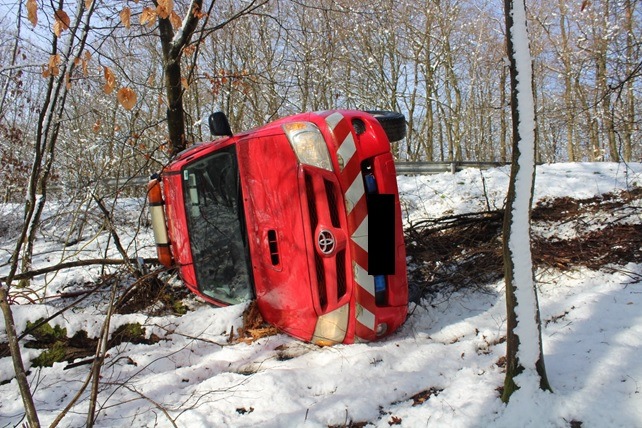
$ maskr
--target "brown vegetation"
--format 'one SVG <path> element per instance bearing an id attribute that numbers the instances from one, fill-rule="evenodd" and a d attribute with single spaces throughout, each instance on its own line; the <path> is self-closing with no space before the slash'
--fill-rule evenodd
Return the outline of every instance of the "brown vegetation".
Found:
<path id="1" fill-rule="evenodd" d="M 629 208 L 642 200 L 642 188 L 636 187 L 630 190 L 606 194 L 587 199 L 559 198 L 540 201 L 534 208 L 532 213 L 533 231 L 533 255 L 536 266 L 541 268 L 552 267 L 566 270 L 581 266 L 597 270 L 607 265 L 624 265 L 631 262 L 642 263 L 642 225 L 639 220 L 640 208 Z M 484 289 L 487 285 L 503 278 L 503 268 L 501 238 L 503 211 L 494 211 L 459 215 L 427 220 L 416 224 L 407 230 L 407 250 L 412 259 L 409 277 L 411 284 L 420 284 L 421 295 L 425 297 L 439 291 L 450 291 L 468 288 Z M 571 237 L 547 238 L 537 233 L 538 227 L 552 229 L 563 226 L 572 228 L 574 232 Z M 636 215 L 635 221 L 626 222 L 621 221 Z M 597 221 L 597 217 L 609 219 Z"/>

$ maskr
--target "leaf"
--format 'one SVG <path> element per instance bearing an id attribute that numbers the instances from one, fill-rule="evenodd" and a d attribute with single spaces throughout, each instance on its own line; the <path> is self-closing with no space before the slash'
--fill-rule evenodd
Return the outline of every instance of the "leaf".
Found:
<path id="1" fill-rule="evenodd" d="M 198 19 L 204 18 L 207 14 L 201 11 L 200 6 L 196 4 L 194 4 L 192 11 L 193 16 Z"/>
<path id="2" fill-rule="evenodd" d="M 27 7 L 28 15 L 28 19 L 34 28 L 36 26 L 38 21 L 37 12 L 38 6 L 36 0 L 27 0 L 26 7 Z"/>
<path id="3" fill-rule="evenodd" d="M 158 0 L 158 6 L 160 6 L 164 8 L 168 11 L 172 11 L 174 6 L 173 0 Z"/>
<path id="4" fill-rule="evenodd" d="M 70 21 L 69 17 L 64 10 L 60 9 L 55 12 L 54 17 L 54 23 L 53 27 L 54 33 L 58 38 L 62 32 L 69 29 Z"/>
<path id="5" fill-rule="evenodd" d="M 61 61 L 59 53 L 54 55 L 51 55 L 48 63 L 48 67 L 49 75 L 58 76 L 60 70 L 59 67 Z"/>
<path id="6" fill-rule="evenodd" d="M 121 21 L 125 27 L 125 28 L 129 29 L 131 24 L 130 21 L 131 15 L 131 11 L 129 7 L 124 7 L 120 13 L 120 17 Z"/>
<path id="7" fill-rule="evenodd" d="M 119 90 L 117 94 L 117 98 L 120 104 L 127 110 L 131 110 L 135 105 L 137 100 L 137 96 L 135 92 L 131 89 L 126 87 L 124 87 Z"/>
<path id="8" fill-rule="evenodd" d="M 61 60 L 60 56 L 59 54 L 55 54 L 50 56 L 49 65 L 51 68 L 56 67 L 60 64 Z"/>
<path id="9" fill-rule="evenodd" d="M 171 14 L 173 10 L 173 0 L 158 0 L 158 5 L 156 9 L 157 14 L 159 18 L 163 19 L 167 19 Z"/>
<path id="10" fill-rule="evenodd" d="M 189 88 L 189 84 L 187 79 L 184 77 L 182 77 L 181 80 L 182 87 L 186 90 Z"/>
<path id="11" fill-rule="evenodd" d="M 111 94 L 113 91 L 116 85 L 115 76 L 111 69 L 109 67 L 105 66 L 104 67 L 104 75 L 106 83 L 103 89 L 106 94 Z"/>
<path id="12" fill-rule="evenodd" d="M 93 0 L 85 0 L 85 7 L 86 9 L 90 9 L 91 6 L 93 2 Z"/>
<path id="13" fill-rule="evenodd" d="M 170 22 L 172 26 L 175 30 L 181 27 L 182 25 L 182 20 L 178 14 L 176 12 L 172 11 L 169 17 Z"/>
<path id="14" fill-rule="evenodd" d="M 94 124 L 92 128 L 93 132 L 96 133 L 100 130 L 101 126 L 101 121 L 99 118 Z"/>
<path id="15" fill-rule="evenodd" d="M 89 62 L 91 58 L 91 54 L 89 51 L 85 51 L 83 55 L 82 64 L 83 76 L 88 77 L 89 71 L 88 73 L 88 68 Z"/>
<path id="16" fill-rule="evenodd" d="M 146 25 L 149 27 L 153 26 L 156 22 L 157 14 L 155 9 L 149 7 L 145 7 L 142 11 L 140 19 L 140 24 L 142 25 Z"/>
<path id="17" fill-rule="evenodd" d="M 189 56 L 193 54 L 196 49 L 197 45 L 196 43 L 192 43 L 192 44 L 185 46 L 184 51 L 183 51 L 185 56 Z"/>

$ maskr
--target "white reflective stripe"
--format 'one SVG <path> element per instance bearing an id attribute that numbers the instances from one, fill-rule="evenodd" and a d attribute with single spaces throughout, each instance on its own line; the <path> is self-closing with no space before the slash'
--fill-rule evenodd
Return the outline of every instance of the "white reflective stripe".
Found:
<path id="1" fill-rule="evenodd" d="M 362 306 L 358 302 L 356 305 L 357 319 L 360 323 L 371 330 L 375 331 L 375 315 Z"/>
<path id="2" fill-rule="evenodd" d="M 359 173 L 354 180 L 348 189 L 345 194 L 346 203 L 347 207 L 347 214 L 349 215 L 354 207 L 365 194 L 365 191 L 362 174 Z"/>
<path id="3" fill-rule="evenodd" d="M 356 147 L 351 131 L 341 144 L 337 152 L 338 156 L 343 160 L 342 165 L 342 169 L 347 165 L 356 151 Z"/>
<path id="4" fill-rule="evenodd" d="M 337 112 L 336 112 L 325 118 L 326 122 L 332 131 L 334 131 L 334 129 L 337 125 L 343 118 L 343 115 Z"/>
<path id="5" fill-rule="evenodd" d="M 168 238 L 167 231 L 164 214 L 163 207 L 159 205 L 151 205 L 150 208 L 151 217 L 152 221 L 152 225 L 155 243 L 163 245 L 168 243 Z"/>
<path id="6" fill-rule="evenodd" d="M 366 216 L 362 222 L 355 231 L 351 237 L 352 240 L 364 250 L 368 253 L 368 216 Z"/>
<path id="7" fill-rule="evenodd" d="M 358 285 L 360 286 L 370 294 L 375 297 L 375 290 L 374 277 L 368 274 L 366 269 L 362 267 L 354 261 L 353 266 L 354 274 L 354 278 Z"/>

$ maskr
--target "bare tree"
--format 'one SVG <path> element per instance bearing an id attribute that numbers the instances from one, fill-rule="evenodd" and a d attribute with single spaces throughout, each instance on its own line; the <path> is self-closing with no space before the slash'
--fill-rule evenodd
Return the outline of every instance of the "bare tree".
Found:
<path id="1" fill-rule="evenodd" d="M 265 0 L 255 0 L 241 6 L 237 9 L 227 18 L 213 26 L 208 26 L 216 1 L 211 2 L 208 9 L 204 11 L 203 0 L 191 0 L 182 20 L 174 10 L 173 0 L 154 0 L 155 9 L 144 8 L 141 17 L 144 23 L 154 23 L 158 17 L 158 32 L 163 60 L 164 87 L 166 92 L 167 110 L 168 140 L 170 148 L 170 155 L 174 155 L 186 148 L 191 139 L 187 128 L 184 101 L 184 94 L 193 77 L 200 52 L 200 43 L 209 35 L 223 28 L 229 23 L 256 10 L 268 2 Z M 183 69 L 183 60 L 187 51 L 189 51 L 191 63 L 187 70 Z M 197 38 L 194 45 L 190 47 L 193 38 Z"/>
<path id="2" fill-rule="evenodd" d="M 159 17 L 159 31 L 164 63 L 165 87 L 167 98 L 167 115 L 170 149 L 170 154 L 175 154 L 185 149 L 187 143 L 183 102 L 183 96 L 184 86 L 182 81 L 183 77 L 181 70 L 181 59 L 185 48 L 190 42 L 199 20 L 203 13 L 201 9 L 203 5 L 202 0 L 192 0 L 179 28 L 176 34 L 170 19 L 173 10 L 166 10 Z M 163 2 L 162 4 L 171 4 L 171 2 Z"/>
<path id="3" fill-rule="evenodd" d="M 10 271 L 5 284 L 0 286 L 0 304 L 5 320 L 5 326 L 16 376 L 25 408 L 27 419 L 30 426 L 39 426 L 39 421 L 25 373 L 8 296 L 12 282 L 20 263 L 23 272 L 29 270 L 33 253 L 33 246 L 37 229 L 47 197 L 47 187 L 53 168 L 55 150 L 70 87 L 70 79 L 77 64 L 73 58 L 78 58 L 84 49 L 89 29 L 89 25 L 94 8 L 93 3 L 87 5 L 82 1 L 77 4 L 73 23 L 61 7 L 52 11 L 53 28 L 51 42 L 50 60 L 44 75 L 48 80 L 47 92 L 41 107 L 36 133 L 35 149 L 25 205 L 25 217 L 22 229 L 10 262 Z M 28 11 L 30 20 L 35 27 L 37 22 L 34 8 Z M 68 30 L 68 35 L 61 47 L 59 43 L 61 34 Z"/>
<path id="4" fill-rule="evenodd" d="M 535 113 L 532 80 L 532 65 L 529 49 L 525 5 L 524 0 L 505 0 L 505 12 L 508 55 L 510 59 L 512 117 L 513 125 L 513 158 L 503 233 L 504 239 L 504 257 L 507 307 L 507 370 L 502 398 L 506 403 L 514 391 L 519 388 L 516 380 L 519 375 L 527 382 L 538 379 L 540 389 L 550 390 L 545 369 L 541 338 L 541 325 L 532 260 L 530 234 L 530 213 L 533 194 L 535 171 Z"/>

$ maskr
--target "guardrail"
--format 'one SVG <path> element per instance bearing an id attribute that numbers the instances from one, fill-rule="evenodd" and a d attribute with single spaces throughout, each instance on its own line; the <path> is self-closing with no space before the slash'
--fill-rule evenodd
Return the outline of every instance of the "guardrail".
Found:
<path id="1" fill-rule="evenodd" d="M 487 169 L 507 165 L 510 163 L 500 162 L 470 162 L 466 161 L 452 162 L 427 162 L 395 161 L 396 172 L 400 175 L 427 175 L 443 173 L 455 173 L 464 169 L 470 168 Z M 137 177 L 114 179 L 106 179 L 101 184 L 111 189 L 144 187 L 149 180 L 149 176 L 135 176 Z M 10 195 L 20 194 L 24 194 L 24 189 L 20 188 L 7 189 L 6 195 L 0 195 L 0 202 L 8 202 L 10 199 Z M 62 191 L 62 187 L 57 185 L 52 185 L 47 187 L 50 192 Z"/>
<path id="2" fill-rule="evenodd" d="M 452 162 L 419 162 L 397 161 L 395 165 L 396 170 L 399 175 L 417 174 L 422 175 L 445 173 L 449 172 L 453 174 L 464 169 L 470 168 L 487 169 L 504 166 L 510 164 L 506 162 L 470 162 L 466 161 Z"/>
<path id="3" fill-rule="evenodd" d="M 404 161 L 395 161 L 395 166 L 396 170 L 399 175 L 407 175 L 411 174 L 426 175 L 444 173 L 450 172 L 453 173 L 469 168 L 488 169 L 511 164 L 507 162 L 477 162 L 469 161 L 447 162 L 426 162 Z M 104 182 L 108 187 L 125 187 L 142 186 L 146 185 L 149 180 L 149 176 L 139 176 L 131 178 L 117 180 L 115 179 L 109 179 Z"/>

